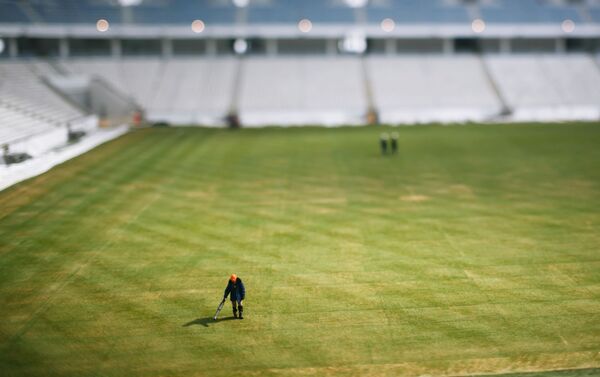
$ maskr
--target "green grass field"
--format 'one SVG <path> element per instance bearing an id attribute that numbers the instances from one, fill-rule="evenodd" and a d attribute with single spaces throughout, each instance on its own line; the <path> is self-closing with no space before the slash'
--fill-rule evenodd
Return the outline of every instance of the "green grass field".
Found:
<path id="1" fill-rule="evenodd" d="M 244 376 L 315 375 L 367 376 L 472 375 L 600 367 L 600 124 L 566 124 L 552 125 L 421 126 L 396 129 L 400 134 L 400 154 L 383 158 L 377 149 L 380 128 L 221 130 L 183 128 L 138 130 L 0 193 L 0 376 Z M 229 320 L 231 308 L 228 302 L 218 322 L 211 320 L 232 271 L 244 280 L 247 290 L 245 320 Z M 599 375 L 600 369 L 548 374 L 561 377 Z"/>

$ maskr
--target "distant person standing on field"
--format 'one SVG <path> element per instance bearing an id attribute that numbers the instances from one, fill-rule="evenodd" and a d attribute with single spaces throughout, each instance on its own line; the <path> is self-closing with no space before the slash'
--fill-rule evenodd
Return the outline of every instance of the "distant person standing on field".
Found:
<path id="1" fill-rule="evenodd" d="M 386 133 L 382 133 L 380 136 L 380 144 L 382 156 L 387 154 L 387 149 L 389 137 L 390 136 Z"/>
<path id="2" fill-rule="evenodd" d="M 397 132 L 393 132 L 391 135 L 391 152 L 392 154 L 396 154 L 397 153 L 398 145 L 398 138 L 399 136 Z"/>
<path id="3" fill-rule="evenodd" d="M 236 273 L 231 275 L 224 293 L 224 298 L 225 300 L 230 293 L 231 295 L 230 297 L 232 304 L 234 318 L 243 319 L 243 301 L 245 297 L 245 288 L 241 278 L 237 277 Z M 239 317 L 237 316 L 238 310 L 239 308 Z"/>

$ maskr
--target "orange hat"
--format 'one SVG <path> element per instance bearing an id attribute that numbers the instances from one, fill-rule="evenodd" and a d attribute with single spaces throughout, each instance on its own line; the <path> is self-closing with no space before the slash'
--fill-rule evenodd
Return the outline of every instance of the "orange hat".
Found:
<path id="1" fill-rule="evenodd" d="M 237 275 L 236 274 L 232 274 L 230 277 L 230 281 L 234 282 L 235 283 L 237 279 Z"/>

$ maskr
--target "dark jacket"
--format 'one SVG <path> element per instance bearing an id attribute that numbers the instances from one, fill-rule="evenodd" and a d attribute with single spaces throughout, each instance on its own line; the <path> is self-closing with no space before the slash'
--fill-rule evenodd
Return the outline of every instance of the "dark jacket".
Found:
<path id="1" fill-rule="evenodd" d="M 224 293 L 224 299 L 231 293 L 231 301 L 240 301 L 245 299 L 245 288 L 242 280 L 238 277 L 234 284 L 230 279 Z"/>

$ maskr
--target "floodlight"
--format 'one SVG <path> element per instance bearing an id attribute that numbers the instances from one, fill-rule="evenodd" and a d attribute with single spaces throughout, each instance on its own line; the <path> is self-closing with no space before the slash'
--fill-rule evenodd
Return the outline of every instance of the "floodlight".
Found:
<path id="1" fill-rule="evenodd" d="M 311 31 L 312 27 L 312 23 L 310 20 L 306 19 L 303 19 L 299 21 L 298 26 L 299 30 L 304 33 L 307 33 Z"/>
<path id="2" fill-rule="evenodd" d="M 108 21 L 105 19 L 99 19 L 96 24 L 96 29 L 100 32 L 105 32 L 109 29 L 110 25 Z"/>
<path id="3" fill-rule="evenodd" d="M 233 48 L 235 53 L 241 55 L 247 52 L 248 48 L 248 44 L 246 40 L 244 39 L 239 38 L 234 41 Z"/>
<path id="4" fill-rule="evenodd" d="M 381 29 L 386 32 L 390 32 L 394 30 L 396 25 L 394 20 L 390 19 L 391 18 L 387 18 L 383 20 L 382 20 L 380 24 Z"/>
<path id="5" fill-rule="evenodd" d="M 486 26 L 485 22 L 481 19 L 476 19 L 472 21 L 471 27 L 473 32 L 477 33 L 481 33 L 485 30 Z"/>
<path id="6" fill-rule="evenodd" d="M 574 21 L 570 20 L 571 19 L 567 19 L 562 22 L 561 27 L 564 33 L 570 33 L 574 31 L 575 29 L 575 25 Z"/>
<path id="7" fill-rule="evenodd" d="M 205 27 L 204 21 L 196 19 L 198 20 L 194 20 L 191 25 L 191 28 L 194 33 L 200 33 L 204 31 Z"/>

